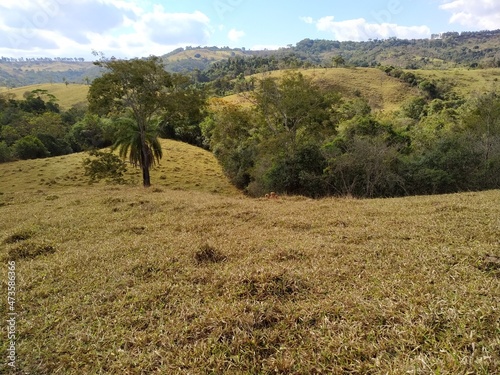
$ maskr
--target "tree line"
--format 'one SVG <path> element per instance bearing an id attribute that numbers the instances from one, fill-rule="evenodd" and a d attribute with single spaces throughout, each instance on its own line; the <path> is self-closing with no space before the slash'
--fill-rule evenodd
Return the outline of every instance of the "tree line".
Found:
<path id="1" fill-rule="evenodd" d="M 307 78 L 299 72 L 288 72 L 280 79 L 267 77 L 257 81 L 255 91 L 246 95 L 253 106 L 247 107 L 231 104 L 221 100 L 214 101 L 209 115 L 201 126 L 206 141 L 218 159 L 232 182 L 252 196 L 259 196 L 269 191 L 285 194 L 297 194 L 314 197 L 334 195 L 349 195 L 363 197 L 383 197 L 422 194 L 448 193 L 469 190 L 495 189 L 500 187 L 500 94 L 493 92 L 466 99 L 440 93 L 436 84 L 426 81 L 420 81 L 422 96 L 409 101 L 397 112 L 391 115 L 374 114 L 366 100 L 360 97 L 350 99 L 325 89 L 311 78 Z"/>

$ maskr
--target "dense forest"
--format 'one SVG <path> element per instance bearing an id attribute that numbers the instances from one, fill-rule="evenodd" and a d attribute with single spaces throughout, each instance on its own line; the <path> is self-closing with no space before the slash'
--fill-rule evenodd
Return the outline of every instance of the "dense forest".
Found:
<path id="1" fill-rule="evenodd" d="M 363 97 L 349 99 L 319 85 L 299 72 L 287 72 L 281 80 L 269 77 L 261 79 L 247 98 L 253 103 L 252 107 L 239 106 L 222 101 L 213 103 L 211 114 L 202 125 L 205 138 L 234 184 L 251 195 L 258 196 L 268 191 L 317 197 L 329 195 L 348 195 L 366 197 L 379 197 L 421 194 L 447 193 L 459 191 L 500 188 L 500 95 L 495 91 L 473 97 L 462 98 L 435 83 L 410 75 L 403 77 L 409 81 L 408 85 L 418 85 L 421 95 L 404 104 L 399 111 L 390 114 L 374 113 Z M 396 69 L 386 69 L 387 74 L 400 74 Z"/>

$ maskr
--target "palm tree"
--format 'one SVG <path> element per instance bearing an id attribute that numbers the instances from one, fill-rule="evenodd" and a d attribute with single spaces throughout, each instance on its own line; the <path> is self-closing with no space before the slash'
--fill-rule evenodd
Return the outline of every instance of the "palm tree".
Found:
<path id="1" fill-rule="evenodd" d="M 120 157 L 125 159 L 128 155 L 129 162 L 135 167 L 140 167 L 142 170 L 144 188 L 151 185 L 149 172 L 153 165 L 158 163 L 162 157 L 162 149 L 158 138 L 157 123 L 152 123 L 142 131 L 136 121 L 129 117 L 122 117 L 117 120 L 118 130 L 116 139 L 112 148 L 114 150 L 118 149 Z"/>

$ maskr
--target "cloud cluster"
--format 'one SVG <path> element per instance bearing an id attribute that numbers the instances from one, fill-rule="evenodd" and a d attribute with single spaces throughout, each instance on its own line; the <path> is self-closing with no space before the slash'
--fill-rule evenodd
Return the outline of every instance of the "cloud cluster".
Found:
<path id="1" fill-rule="evenodd" d="M 228 39 L 233 42 L 238 42 L 241 38 L 245 36 L 247 34 L 243 31 L 240 31 L 233 28 L 228 33 Z"/>
<path id="2" fill-rule="evenodd" d="M 206 44 L 212 32 L 209 18 L 201 12 L 185 13 L 169 13 L 161 6 L 155 6 L 149 10 L 145 10 L 133 2 L 121 0 L 3 0 L 0 4 L 0 53 L 9 56 L 17 55 L 22 56 L 90 56 L 92 50 L 102 51 L 108 56 L 114 55 L 124 57 L 146 56 L 150 54 L 163 54 L 174 48 L 181 46 Z"/>
<path id="3" fill-rule="evenodd" d="M 449 12 L 452 14 L 449 22 L 453 24 L 454 23 L 476 29 L 485 29 L 494 30 L 500 28 L 500 2 L 497 0 L 448 0 L 440 6 L 440 8 Z"/>
<path id="4" fill-rule="evenodd" d="M 424 25 L 420 26 L 402 26 L 390 23 L 371 23 L 363 18 L 341 21 L 335 21 L 334 16 L 329 16 L 318 19 L 315 23 L 317 30 L 332 33 L 335 39 L 341 41 L 365 41 L 369 39 L 385 39 L 393 37 L 404 39 L 414 39 L 430 37 L 431 33 L 430 28 Z M 308 23 L 312 23 L 310 19 L 307 19 Z"/>

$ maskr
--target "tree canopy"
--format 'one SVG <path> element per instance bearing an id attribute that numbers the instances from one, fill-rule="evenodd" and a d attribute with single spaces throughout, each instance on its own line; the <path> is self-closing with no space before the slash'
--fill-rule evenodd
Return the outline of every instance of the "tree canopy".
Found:
<path id="1" fill-rule="evenodd" d="M 89 106 L 90 111 L 103 115 L 110 115 L 119 118 L 128 115 L 135 122 L 132 126 L 129 121 L 122 121 L 123 125 L 128 127 L 128 131 L 137 132 L 137 136 L 121 138 L 122 150 L 133 151 L 134 155 L 130 157 L 141 167 L 143 175 L 143 185 L 148 188 L 151 184 L 149 171 L 152 166 L 154 157 L 161 157 L 161 153 L 156 152 L 156 144 L 154 140 L 157 135 L 151 133 L 153 120 L 164 112 L 171 98 L 173 83 L 172 75 L 164 70 L 159 58 L 153 56 L 147 59 L 115 60 L 100 61 L 96 63 L 108 70 L 102 76 L 93 81 L 88 94 Z M 132 143 L 127 146 L 123 145 L 126 140 Z"/>

